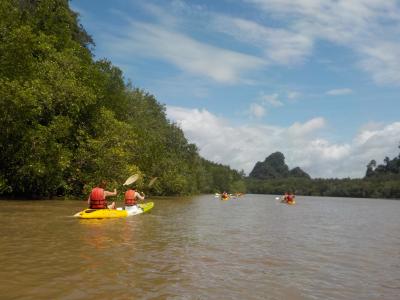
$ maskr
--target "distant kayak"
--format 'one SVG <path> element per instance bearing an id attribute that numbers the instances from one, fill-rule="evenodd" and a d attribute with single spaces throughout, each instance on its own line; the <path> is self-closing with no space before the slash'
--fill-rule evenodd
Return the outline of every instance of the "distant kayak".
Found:
<path id="1" fill-rule="evenodd" d="M 291 200 L 286 200 L 284 197 L 280 198 L 282 197 L 277 197 L 274 199 L 279 200 L 280 200 L 280 202 L 288 205 L 292 205 L 296 204 L 296 203 L 295 199 Z"/>
<path id="2" fill-rule="evenodd" d="M 222 200 L 229 200 L 233 194 L 223 193 L 215 193 L 215 197 L 214 195 L 215 198 L 220 198 Z"/>
<path id="3" fill-rule="evenodd" d="M 122 218 L 139 214 L 146 212 L 152 209 L 155 203 L 152 202 L 148 202 L 146 203 L 142 203 L 135 206 L 127 207 L 125 209 L 121 208 L 113 209 L 86 209 L 82 211 L 75 214 L 74 217 L 85 219 L 92 219 L 115 218 Z"/>
<path id="4" fill-rule="evenodd" d="M 290 193 L 286 192 L 284 196 L 275 198 L 278 200 L 281 199 L 281 203 L 285 203 L 289 205 L 294 205 L 296 203 L 295 199 L 295 195 L 292 193 Z"/>

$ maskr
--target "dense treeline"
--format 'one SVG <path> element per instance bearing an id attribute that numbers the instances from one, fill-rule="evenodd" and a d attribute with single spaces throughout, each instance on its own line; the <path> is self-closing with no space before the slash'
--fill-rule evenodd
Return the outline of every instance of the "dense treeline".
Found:
<path id="1" fill-rule="evenodd" d="M 222 165 L 215 164 L 200 157 L 196 145 L 188 143 L 181 129 L 166 119 L 165 108 L 151 94 L 125 83 L 122 72 L 106 60 L 95 60 L 92 54 L 93 41 L 79 23 L 77 14 L 70 10 L 68 0 L 1 0 L 0 5 L 0 129 L 0 194 L 26 197 L 81 196 L 102 179 L 108 180 L 110 188 L 120 188 L 127 177 L 136 173 L 141 175 L 136 187 L 145 190 L 150 178 L 159 178 L 151 188 L 152 194 L 169 195 L 204 193 L 226 190 L 244 189 L 243 174 Z"/>
<path id="2" fill-rule="evenodd" d="M 377 165 L 376 161 L 372 160 L 368 165 L 365 177 L 361 179 L 352 179 L 348 178 L 342 179 L 311 179 L 307 174 L 303 176 L 292 176 L 288 174 L 277 177 L 269 177 L 269 180 L 262 179 L 265 174 L 278 174 L 277 170 L 286 170 L 288 169 L 284 162 L 284 155 L 278 152 L 271 155 L 266 159 L 269 163 L 264 165 L 264 170 L 257 169 L 256 176 L 249 176 L 246 180 L 246 184 L 248 192 L 263 194 L 282 194 L 285 192 L 293 192 L 300 195 L 315 196 L 357 197 L 368 198 L 393 198 L 400 199 L 400 155 L 392 159 L 386 157 L 383 164 Z"/>
<path id="3" fill-rule="evenodd" d="M 389 157 L 385 157 L 384 162 L 384 164 L 377 165 L 376 161 L 374 160 L 373 160 L 367 165 L 367 169 L 365 177 L 369 179 L 380 178 L 386 178 L 395 177 L 400 174 L 400 155 L 399 153 L 398 157 L 393 158 L 392 161 Z M 399 148 L 400 150 L 400 146 L 399 144 Z"/>
<path id="4" fill-rule="evenodd" d="M 296 178 L 284 179 L 276 179 L 265 181 L 260 180 L 248 179 L 246 181 L 247 188 L 249 192 L 259 194 L 273 194 L 282 195 L 285 191 L 293 192 L 298 195 L 313 196 L 351 197 L 364 198 L 393 198 L 400 199 L 400 177 L 399 178 L 377 179 L 372 180 L 368 179 L 303 179 Z"/>

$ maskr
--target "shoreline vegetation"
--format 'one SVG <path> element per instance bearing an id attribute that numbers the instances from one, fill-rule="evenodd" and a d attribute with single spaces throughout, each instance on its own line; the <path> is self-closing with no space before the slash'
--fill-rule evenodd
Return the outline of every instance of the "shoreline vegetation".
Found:
<path id="1" fill-rule="evenodd" d="M 353 197 L 358 198 L 377 198 L 400 199 L 400 154 L 396 157 L 392 159 L 386 157 L 383 164 L 377 165 L 376 161 L 372 160 L 367 166 L 366 175 L 362 178 L 353 179 L 349 178 L 331 178 L 327 179 L 317 178 L 313 179 L 305 172 L 298 167 L 290 170 L 284 161 L 284 155 L 279 152 L 275 152 L 266 158 L 264 162 L 257 162 L 249 177 L 245 179 L 247 190 L 253 193 L 266 194 L 283 194 L 289 191 L 298 195 L 311 196 Z"/>
<path id="2" fill-rule="evenodd" d="M 5 0 L 0 3 L 0 127 L 0 198 L 42 199 L 64 197 L 77 199 L 87 195 L 90 189 L 104 178 L 108 181 L 108 188 L 121 191 L 122 183 L 130 174 L 139 174 L 140 178 L 135 184 L 137 189 L 155 196 L 206 194 L 224 191 L 248 193 L 281 194 L 289 190 L 299 195 L 380 198 L 400 198 L 400 156 L 393 159 L 385 158 L 385 165 L 377 165 L 374 160 L 368 164 L 365 178 L 359 179 L 313 179 L 300 168 L 289 170 L 285 164 L 283 154 L 271 154 L 272 158 L 263 163 L 257 163 L 249 176 L 228 166 L 208 161 L 200 156 L 197 146 L 188 142 L 181 129 L 166 118 L 165 107 L 151 94 L 135 86 L 124 78 L 122 71 L 106 59 L 95 59 L 93 53 L 94 41 L 79 22 L 79 15 L 72 11 L 67 0 Z M 154 177 L 160 178 L 149 188 L 146 184 Z"/>

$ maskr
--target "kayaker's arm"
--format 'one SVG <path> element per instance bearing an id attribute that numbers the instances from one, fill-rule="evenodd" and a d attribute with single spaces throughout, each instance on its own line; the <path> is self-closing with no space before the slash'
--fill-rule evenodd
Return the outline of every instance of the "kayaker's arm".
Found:
<path id="1" fill-rule="evenodd" d="M 115 188 L 113 192 L 105 191 L 104 190 L 104 195 L 105 197 L 110 196 L 116 196 L 117 194 L 117 192 Z"/>
<path id="2" fill-rule="evenodd" d="M 136 197 L 140 200 L 144 200 L 145 198 L 145 196 L 143 192 L 141 196 L 140 193 L 136 192 Z"/>

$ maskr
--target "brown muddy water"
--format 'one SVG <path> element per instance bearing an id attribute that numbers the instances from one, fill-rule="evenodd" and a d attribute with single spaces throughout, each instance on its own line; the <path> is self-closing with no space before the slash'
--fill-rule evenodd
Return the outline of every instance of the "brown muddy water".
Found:
<path id="1" fill-rule="evenodd" d="M 211 194 L 188 198 L 154 199 L 155 206 L 151 212 L 122 219 L 94 220 L 79 220 L 71 216 L 85 207 L 85 201 L 0 201 L 0 299 L 287 299 L 400 299 L 400 201 L 393 200 L 297 197 L 297 205 L 289 206 L 277 202 L 274 195 L 246 195 L 240 198 L 222 202 Z"/>

